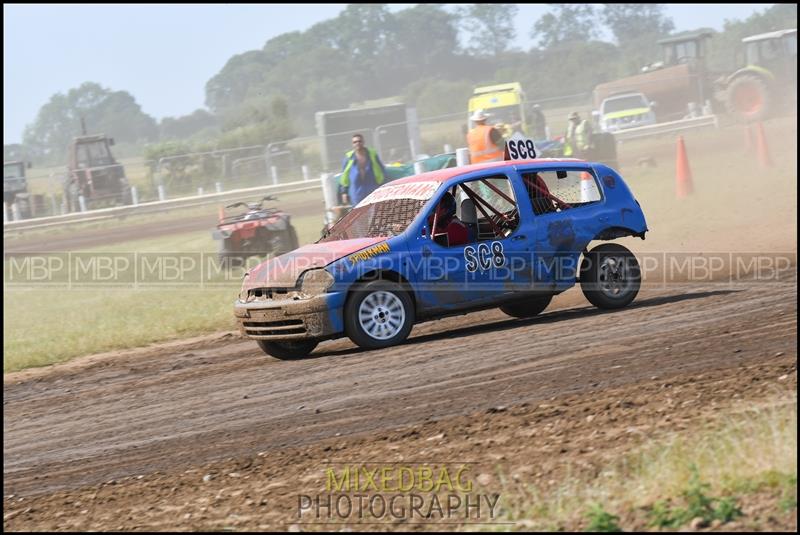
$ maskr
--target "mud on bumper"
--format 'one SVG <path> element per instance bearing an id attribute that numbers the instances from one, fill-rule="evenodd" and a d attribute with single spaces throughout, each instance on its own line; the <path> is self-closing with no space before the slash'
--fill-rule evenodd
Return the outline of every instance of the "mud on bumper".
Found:
<path id="1" fill-rule="evenodd" d="M 248 302 L 237 301 L 234 307 L 234 313 L 241 333 L 250 338 L 268 340 L 287 340 L 318 339 L 332 337 L 343 331 L 342 310 L 343 303 L 339 303 L 340 299 L 337 294 L 325 294 L 307 299 L 299 300 L 286 299 Z"/>

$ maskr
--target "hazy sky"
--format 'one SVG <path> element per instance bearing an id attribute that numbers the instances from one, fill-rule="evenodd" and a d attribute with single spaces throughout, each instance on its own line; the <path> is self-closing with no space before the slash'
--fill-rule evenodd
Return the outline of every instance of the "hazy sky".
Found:
<path id="1" fill-rule="evenodd" d="M 285 32 L 306 29 L 315 23 L 334 17 L 344 9 L 345 4 L 197 5 L 43 5 L 3 4 L 4 44 L 4 144 L 21 142 L 23 128 L 34 120 L 39 109 L 56 92 L 64 93 L 86 81 L 93 81 L 111 89 L 130 91 L 145 112 L 156 118 L 185 115 L 204 105 L 204 84 L 220 70 L 232 55 L 262 47 L 268 39 Z M 706 26 L 721 30 L 725 19 L 742 19 L 757 11 L 762 11 L 771 4 L 668 4 L 666 13 L 673 18 L 678 31 Z M 527 49 L 534 45 L 528 34 L 534 22 L 547 11 L 546 5 L 519 4 L 516 46 Z M 396 11 L 415 4 L 391 4 L 390 9 Z"/>

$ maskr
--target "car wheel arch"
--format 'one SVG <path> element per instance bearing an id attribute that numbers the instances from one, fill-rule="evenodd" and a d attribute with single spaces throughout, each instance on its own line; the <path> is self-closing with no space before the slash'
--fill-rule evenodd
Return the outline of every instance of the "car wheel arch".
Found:
<path id="1" fill-rule="evenodd" d="M 355 288 L 362 284 L 376 280 L 385 280 L 399 284 L 406 290 L 410 297 L 415 310 L 417 310 L 418 302 L 414 289 L 410 282 L 397 271 L 385 269 L 373 269 L 355 280 L 349 287 L 345 303 L 350 299 Z"/>
<path id="2" fill-rule="evenodd" d="M 639 237 L 644 240 L 646 230 L 640 231 L 636 231 L 630 228 L 622 226 L 611 226 L 603 229 L 594 236 L 591 241 L 607 241 L 630 236 Z"/>

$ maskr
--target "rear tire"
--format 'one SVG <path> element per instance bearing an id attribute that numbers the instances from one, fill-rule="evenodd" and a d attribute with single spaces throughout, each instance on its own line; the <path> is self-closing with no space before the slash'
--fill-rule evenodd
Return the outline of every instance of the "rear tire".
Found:
<path id="1" fill-rule="evenodd" d="M 582 291 L 589 302 L 599 308 L 606 309 L 616 309 L 625 307 L 632 302 L 638 293 L 641 283 L 641 272 L 638 262 L 633 253 L 623 246 L 611 243 L 599 245 L 585 255 L 580 267 L 580 282 Z"/>
<path id="2" fill-rule="evenodd" d="M 276 244 L 274 248 L 274 255 L 277 256 L 293 251 L 299 247 L 297 234 L 295 228 L 290 224 L 288 224 L 286 229 L 280 232 L 276 238 Z"/>
<path id="3" fill-rule="evenodd" d="M 130 186 L 125 186 L 121 195 L 121 201 L 122 205 L 128 206 L 133 204 L 132 193 Z"/>
<path id="4" fill-rule="evenodd" d="M 245 259 L 241 256 L 237 254 L 233 253 L 219 253 L 217 258 L 218 264 L 221 268 L 229 270 L 235 268 L 242 267 L 245 263 Z"/>
<path id="5" fill-rule="evenodd" d="M 408 292 L 400 285 L 390 281 L 376 280 L 358 286 L 354 289 L 345 306 L 345 333 L 359 347 L 371 349 L 387 347 L 401 343 L 408 337 L 415 321 L 415 313 L 412 300 Z"/>
<path id="6" fill-rule="evenodd" d="M 65 189 L 66 206 L 69 213 L 74 213 L 80 211 L 79 200 L 80 191 L 76 183 L 72 182 L 67 185 Z"/>
<path id="7" fill-rule="evenodd" d="M 264 353 L 280 360 L 288 360 L 299 359 L 307 356 L 315 349 L 319 342 L 316 340 L 280 341 L 257 340 L 257 343 Z"/>
<path id="8" fill-rule="evenodd" d="M 552 294 L 544 294 L 529 297 L 523 301 L 511 303 L 501 306 L 500 310 L 510 316 L 518 318 L 529 318 L 537 315 L 544 311 L 552 300 Z"/>
<path id="9" fill-rule="evenodd" d="M 299 241 L 296 230 L 291 224 L 288 225 L 289 235 L 289 239 L 292 250 L 299 248 Z"/>
<path id="10" fill-rule="evenodd" d="M 242 253 L 228 250 L 228 240 L 224 239 L 221 242 L 217 258 L 219 266 L 225 269 L 230 269 L 243 266 L 246 259 Z"/>
<path id="11" fill-rule="evenodd" d="M 741 121 L 750 122 L 756 122 L 765 119 L 769 111 L 771 102 L 768 84 L 760 77 L 753 74 L 742 74 L 733 80 L 728 88 L 726 98 L 726 106 L 729 112 Z"/>
<path id="12" fill-rule="evenodd" d="M 22 196 L 22 195 L 16 197 L 15 201 L 18 207 L 21 219 L 28 219 L 32 218 L 31 203 L 27 195 Z"/>

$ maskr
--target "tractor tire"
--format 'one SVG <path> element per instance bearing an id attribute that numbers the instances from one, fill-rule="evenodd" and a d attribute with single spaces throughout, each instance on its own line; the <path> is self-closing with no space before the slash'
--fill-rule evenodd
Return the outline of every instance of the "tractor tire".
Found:
<path id="1" fill-rule="evenodd" d="M 264 353 L 280 360 L 290 360 L 299 359 L 307 356 L 315 349 L 319 342 L 316 340 L 280 341 L 257 340 L 257 343 Z"/>
<path id="2" fill-rule="evenodd" d="M 756 122 L 765 119 L 770 110 L 771 98 L 768 86 L 764 79 L 754 74 L 742 74 L 734 79 L 728 87 L 726 97 L 726 106 L 729 112 L 741 122 Z"/>
<path id="3" fill-rule="evenodd" d="M 70 213 L 80 212 L 79 196 L 80 194 L 80 189 L 76 183 L 72 182 L 65 187 L 65 195 L 67 210 Z"/>
<path id="4" fill-rule="evenodd" d="M 132 192 L 131 187 L 126 185 L 121 193 L 120 198 L 122 205 L 128 206 L 133 204 Z"/>
<path id="5" fill-rule="evenodd" d="M 31 203 L 29 198 L 26 193 L 25 195 L 19 195 L 15 200 L 19 211 L 19 215 L 21 219 L 31 219 L 32 215 Z"/>
<path id="6" fill-rule="evenodd" d="M 533 317 L 543 312 L 552 300 L 552 294 L 545 294 L 533 296 L 523 301 L 506 304 L 500 307 L 501 311 L 510 316 L 517 318 L 528 318 Z"/>
<path id="7" fill-rule="evenodd" d="M 614 243 L 607 243 L 598 246 L 586 253 L 580 267 L 580 283 L 582 291 L 589 302 L 600 309 L 616 309 L 625 307 L 632 302 L 638 293 L 641 283 L 641 271 L 637 260 L 631 251 L 621 245 Z"/>

